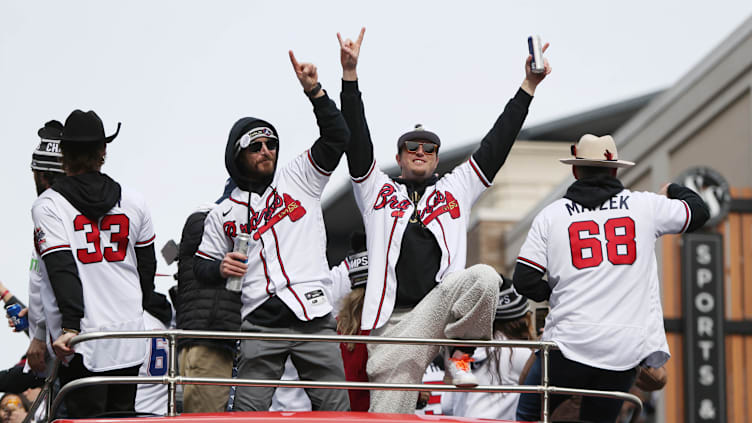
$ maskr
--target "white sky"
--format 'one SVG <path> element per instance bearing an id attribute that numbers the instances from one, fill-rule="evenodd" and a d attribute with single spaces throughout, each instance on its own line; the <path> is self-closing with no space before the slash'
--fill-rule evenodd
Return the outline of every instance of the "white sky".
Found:
<path id="1" fill-rule="evenodd" d="M 315 118 L 289 63 L 287 50 L 292 48 L 299 60 L 317 64 L 321 83 L 338 103 L 341 72 L 336 32 L 354 38 L 362 25 L 367 27 L 358 70 L 378 163 L 393 164 L 396 138 L 418 122 L 439 134 L 446 149 L 481 139 L 523 79 L 527 36 L 536 33 L 552 44 L 547 55 L 555 70 L 537 92 L 525 125 L 540 123 L 664 88 L 676 82 L 752 14 L 750 0 L 683 1 L 639 0 L 625 2 L 589 1 L 380 1 L 376 2 L 340 1 L 138 1 L 0 2 L 0 141 L 3 147 L 3 164 L 0 168 L 0 198 L 5 199 L 0 227 L 0 280 L 25 302 L 32 234 L 30 207 L 36 195 L 29 166 L 38 128 L 49 119 L 63 120 L 74 108 L 93 109 L 103 118 L 108 135 L 120 120 L 123 124 L 120 135 L 108 148 L 108 159 L 103 171 L 130 188 L 142 192 L 150 205 L 157 234 L 157 250 L 170 238 L 178 240 L 184 220 L 197 205 L 217 199 L 227 175 L 222 161 L 230 125 L 241 116 L 257 116 L 274 123 L 281 136 L 280 164 L 305 150 L 317 136 Z M 22 335 L 0 331 L 0 369 L 13 365 L 26 349 L 27 339 Z M 344 159 L 325 192 L 331 193 L 347 181 Z M 157 278 L 159 291 L 167 291 L 173 279 Z M 159 272 L 174 273 L 175 265 L 167 266 L 159 255 Z"/>

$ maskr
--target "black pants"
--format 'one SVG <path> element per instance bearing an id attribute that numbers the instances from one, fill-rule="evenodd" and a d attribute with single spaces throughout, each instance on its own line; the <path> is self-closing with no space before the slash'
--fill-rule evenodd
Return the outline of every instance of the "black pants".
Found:
<path id="1" fill-rule="evenodd" d="M 549 385 L 559 387 L 628 392 L 632 385 L 636 376 L 635 369 L 623 371 L 614 371 L 596 368 L 565 358 L 559 350 L 552 350 L 549 354 Z M 580 419 L 589 422 L 614 422 L 618 416 L 623 400 L 583 396 L 580 411 Z M 541 394 L 521 394 L 515 418 L 520 421 L 539 421 L 541 412 Z M 540 350 L 525 380 L 523 385 L 541 385 L 542 360 Z M 549 403 L 549 414 L 569 396 L 564 395 L 551 395 Z"/>
<path id="2" fill-rule="evenodd" d="M 135 401 L 137 385 L 133 384 L 112 384 L 110 385 L 95 385 L 76 389 L 67 394 L 64 399 L 67 410 L 68 418 L 82 418 L 99 416 L 105 413 L 135 413 Z M 83 357 L 79 354 L 75 354 L 68 366 L 60 365 L 59 374 L 61 386 L 80 378 L 96 376 L 138 376 L 139 366 L 101 372 L 91 372 L 83 365 Z"/>

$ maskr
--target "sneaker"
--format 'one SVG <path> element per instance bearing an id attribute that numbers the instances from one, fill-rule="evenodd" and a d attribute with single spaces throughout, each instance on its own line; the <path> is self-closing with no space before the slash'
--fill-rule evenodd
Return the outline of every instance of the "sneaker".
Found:
<path id="1" fill-rule="evenodd" d="M 475 360 L 467 354 L 463 354 L 457 350 L 453 356 L 447 360 L 444 382 L 450 384 L 462 387 L 474 387 L 479 384 L 477 379 L 473 374 L 471 370 L 470 363 Z"/>

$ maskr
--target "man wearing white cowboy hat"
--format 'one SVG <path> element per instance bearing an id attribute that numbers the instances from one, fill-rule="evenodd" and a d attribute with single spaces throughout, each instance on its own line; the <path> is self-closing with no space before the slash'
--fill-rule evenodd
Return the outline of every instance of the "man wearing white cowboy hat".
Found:
<path id="1" fill-rule="evenodd" d="M 709 217 L 707 206 L 695 192 L 676 184 L 666 184 L 660 194 L 629 191 L 616 177 L 617 168 L 631 167 L 634 163 L 619 159 L 615 141 L 608 135 L 599 137 L 587 134 L 572 149 L 573 158 L 561 159 L 562 163 L 571 164 L 576 181 L 569 187 L 564 197 L 547 206 L 536 216 L 517 260 L 514 277 L 515 288 L 522 294 L 536 301 L 548 300 L 551 309 L 546 321 L 542 339 L 555 342 L 560 349 L 551 352 L 548 381 L 555 386 L 592 389 L 628 391 L 634 379 L 636 366 L 661 367 L 670 357 L 665 337 L 654 248 L 656 240 L 664 234 L 690 232 L 702 227 Z M 580 418 L 587 421 L 615 421 L 622 401 L 590 397 L 584 397 L 582 403 Z M 517 411 L 517 420 L 530 421 L 540 419 L 540 394 L 522 394 Z M 541 360 L 539 354 L 524 383 L 532 385 L 541 381 Z M 552 397 L 551 410 L 567 397 L 558 395 Z M 547 272 L 548 280 L 541 279 Z"/>

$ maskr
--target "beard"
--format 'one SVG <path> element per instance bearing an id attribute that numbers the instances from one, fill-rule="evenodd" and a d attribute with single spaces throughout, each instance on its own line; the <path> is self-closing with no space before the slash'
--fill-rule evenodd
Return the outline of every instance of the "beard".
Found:
<path id="1" fill-rule="evenodd" d="M 270 158 L 258 162 L 253 165 L 249 165 L 245 160 L 238 160 L 237 163 L 240 170 L 246 177 L 252 181 L 257 182 L 267 181 L 271 179 L 275 173 L 277 164 L 276 161 L 276 156 L 274 159 Z"/>

